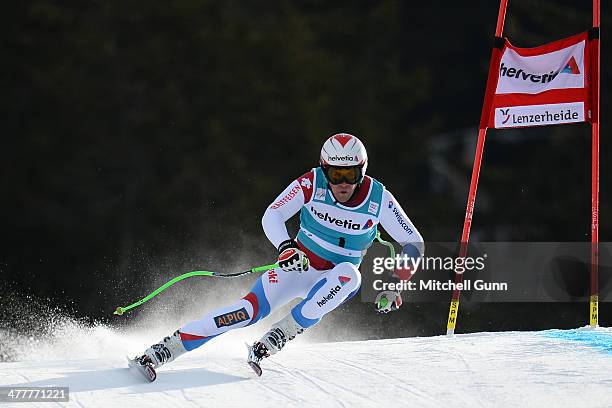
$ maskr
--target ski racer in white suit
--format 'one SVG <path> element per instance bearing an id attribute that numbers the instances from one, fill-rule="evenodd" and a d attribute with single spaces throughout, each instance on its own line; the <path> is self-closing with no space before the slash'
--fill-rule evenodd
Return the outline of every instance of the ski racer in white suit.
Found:
<path id="1" fill-rule="evenodd" d="M 366 250 L 374 241 L 379 223 L 392 238 L 403 246 L 403 254 L 415 258 L 423 255 L 423 239 L 390 192 L 378 181 L 366 175 L 368 160 L 364 145 L 357 137 L 343 132 L 332 136 L 325 142 L 321 150 L 320 165 L 295 180 L 272 202 L 263 215 L 262 224 L 266 236 L 279 252 L 278 267 L 269 270 L 260 277 L 250 292 L 237 302 L 209 313 L 200 319 L 186 324 L 170 336 L 146 350 L 141 358 L 157 367 L 174 359 L 185 352 L 196 348 L 226 331 L 251 325 L 296 298 L 302 299 L 285 317 L 278 322 L 258 341 L 254 343 L 250 357 L 258 361 L 281 350 L 287 342 L 306 329 L 316 324 L 320 319 L 356 294 L 360 287 L 361 277 L 358 269 Z M 383 314 L 400 307 L 402 301 L 399 292 L 384 291 L 378 294 L 375 308 Z M 300 229 L 295 240 L 288 235 L 285 222 L 300 211 Z M 411 279 L 414 270 L 396 270 L 394 277 L 401 280 Z"/>

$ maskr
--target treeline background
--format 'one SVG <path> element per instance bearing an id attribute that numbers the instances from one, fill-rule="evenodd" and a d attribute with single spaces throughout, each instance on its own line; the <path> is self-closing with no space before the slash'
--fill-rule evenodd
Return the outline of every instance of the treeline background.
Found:
<path id="1" fill-rule="evenodd" d="M 427 241 L 454 241 L 460 238 L 482 100 L 499 2 L 322 1 L 91 1 L 59 2 L 42 0 L 6 3 L 3 13 L 3 61 L 0 78 L 3 127 L 0 169 L 2 236 L 0 271 L 5 294 L 24 293 L 71 305 L 81 315 L 103 320 L 117 306 L 142 295 L 177 274 L 195 269 L 230 271 L 271 262 L 277 254 L 263 234 L 259 220 L 265 208 L 290 181 L 317 164 L 320 145 L 331 134 L 343 131 L 358 135 L 367 145 L 370 158 L 369 173 L 391 189 Z M 488 133 L 472 231 L 474 241 L 588 241 L 590 236 L 590 126 L 583 124 Z M 590 2 L 559 0 L 510 0 L 504 33 L 516 46 L 535 46 L 588 29 L 591 25 Z M 467 307 L 459 330 L 498 330 L 586 325 L 586 304 L 489 305 Z M 447 304 L 408 304 L 394 317 L 379 318 L 356 299 L 339 312 L 360 318 L 365 326 L 393 335 L 439 333 L 445 324 Z M 610 63 L 605 29 L 612 20 L 605 1 L 602 10 L 601 175 L 600 240 L 611 240 L 610 158 L 611 148 L 608 136 Z M 612 308 L 604 304 L 601 313 L 602 325 L 612 325 Z"/>

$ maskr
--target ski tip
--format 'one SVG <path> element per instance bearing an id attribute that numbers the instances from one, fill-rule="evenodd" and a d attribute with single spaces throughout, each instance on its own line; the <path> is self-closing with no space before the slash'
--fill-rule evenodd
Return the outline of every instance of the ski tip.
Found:
<path id="1" fill-rule="evenodd" d="M 261 369 L 260 365 L 254 362 L 250 361 L 249 364 L 258 377 L 261 377 L 262 373 L 262 369 Z"/>
<path id="2" fill-rule="evenodd" d="M 251 368 L 256 374 L 259 378 L 262 374 L 262 370 L 261 367 L 258 362 L 252 360 L 251 357 L 253 346 L 252 346 L 245 342 L 245 345 L 247 348 L 249 355 L 247 362 Z"/>
<path id="3" fill-rule="evenodd" d="M 144 371 L 145 377 L 150 381 L 148 382 L 152 382 L 156 380 L 156 371 L 149 365 L 145 365 L 144 367 Z"/>
<path id="4" fill-rule="evenodd" d="M 138 357 L 132 358 L 126 356 L 128 363 L 129 368 L 136 370 L 141 374 L 150 382 L 154 382 L 156 379 L 156 372 L 153 366 L 149 363 L 142 364 L 138 361 Z"/>

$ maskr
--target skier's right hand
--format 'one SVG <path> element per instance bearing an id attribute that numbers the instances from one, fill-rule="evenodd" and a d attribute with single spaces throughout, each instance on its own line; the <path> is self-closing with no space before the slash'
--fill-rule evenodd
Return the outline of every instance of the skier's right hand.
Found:
<path id="1" fill-rule="evenodd" d="M 279 246 L 278 266 L 285 272 L 297 271 L 298 272 L 307 271 L 309 268 L 309 260 L 305 253 L 299 249 L 294 240 L 285 240 Z"/>

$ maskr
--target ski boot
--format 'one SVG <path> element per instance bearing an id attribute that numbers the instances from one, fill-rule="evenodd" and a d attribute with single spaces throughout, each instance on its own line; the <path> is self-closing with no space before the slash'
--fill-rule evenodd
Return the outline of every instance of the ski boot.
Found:
<path id="1" fill-rule="evenodd" d="M 165 337 L 160 343 L 153 345 L 145 351 L 143 355 L 132 358 L 127 357 L 128 365 L 130 369 L 138 372 L 146 378 L 149 382 L 154 382 L 157 376 L 156 368 L 175 359 L 186 351 L 182 344 L 179 329 L 173 335 Z"/>
<path id="2" fill-rule="evenodd" d="M 172 361 L 186 352 L 181 339 L 179 329 L 170 336 L 165 337 L 161 342 L 153 345 L 145 351 L 143 355 L 138 358 L 142 365 L 148 363 L 153 364 L 154 368 L 158 368 L 162 365 Z"/>
<path id="3" fill-rule="evenodd" d="M 271 328 L 260 340 L 255 342 L 252 347 L 247 345 L 248 351 L 248 355 L 247 362 L 259 377 L 263 373 L 260 365 L 261 360 L 279 352 L 285 345 L 288 341 L 294 339 L 297 335 L 302 333 L 305 329 L 297 323 L 290 313 L 280 321 L 274 324 Z"/>

